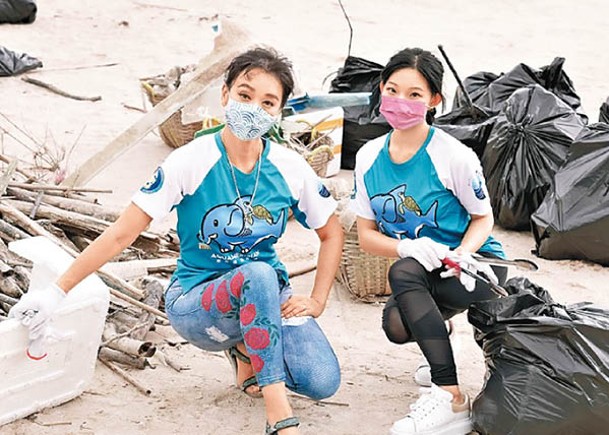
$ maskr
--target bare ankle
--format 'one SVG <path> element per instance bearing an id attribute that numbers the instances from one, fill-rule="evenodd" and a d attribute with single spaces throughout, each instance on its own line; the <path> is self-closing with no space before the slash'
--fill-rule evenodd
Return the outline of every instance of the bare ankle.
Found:
<path id="1" fill-rule="evenodd" d="M 466 399 L 465 397 L 460 390 L 458 386 L 459 385 L 452 385 L 448 386 L 441 386 L 439 387 L 452 394 L 453 398 L 451 402 L 457 405 L 463 404 L 464 403 Z"/>

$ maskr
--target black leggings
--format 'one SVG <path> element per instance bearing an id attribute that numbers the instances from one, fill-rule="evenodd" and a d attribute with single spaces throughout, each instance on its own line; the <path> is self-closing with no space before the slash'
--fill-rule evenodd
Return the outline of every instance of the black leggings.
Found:
<path id="1" fill-rule="evenodd" d="M 413 258 L 405 258 L 397 261 L 390 267 L 388 279 L 393 293 L 384 307 L 382 325 L 386 335 L 391 342 L 401 344 L 413 341 L 417 342 L 430 366 L 432 382 L 437 385 L 458 385 L 456 369 L 452 349 L 444 321 L 466 310 L 471 303 L 482 300 L 494 299 L 498 296 L 485 283 L 477 282 L 474 291 L 468 292 L 462 285 L 458 279 L 453 277 L 444 279 L 440 277 L 441 268 L 429 273 Z M 492 266 L 501 286 L 507 277 L 507 267 Z"/>

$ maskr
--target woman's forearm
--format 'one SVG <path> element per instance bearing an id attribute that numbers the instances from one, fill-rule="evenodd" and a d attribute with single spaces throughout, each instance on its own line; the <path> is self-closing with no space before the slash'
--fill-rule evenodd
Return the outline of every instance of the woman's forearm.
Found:
<path id="1" fill-rule="evenodd" d="M 152 219 L 132 203 L 111 226 L 110 226 L 79 255 L 68 269 L 59 279 L 57 283 L 64 291 L 68 292 L 89 275 L 97 270 L 133 243 L 133 242 L 148 225 Z"/>
<path id="2" fill-rule="evenodd" d="M 357 219 L 358 231 L 358 236 L 361 249 L 370 254 L 393 258 L 397 257 L 397 247 L 399 240 L 389 237 L 381 233 L 378 229 L 375 222 L 367 219 L 359 218 Z"/>
<path id="3" fill-rule="evenodd" d="M 467 252 L 476 252 L 485 242 L 491 234 L 494 223 L 494 219 L 492 213 L 482 216 L 473 216 L 467 230 L 464 235 L 460 245 L 457 249 L 466 251 Z"/>
<path id="4" fill-rule="evenodd" d="M 322 231 L 318 231 L 321 242 L 320 248 L 318 253 L 317 268 L 313 288 L 310 296 L 325 307 L 329 293 L 336 275 L 342 253 L 344 238 L 342 228 L 336 216 L 332 216 Z"/>

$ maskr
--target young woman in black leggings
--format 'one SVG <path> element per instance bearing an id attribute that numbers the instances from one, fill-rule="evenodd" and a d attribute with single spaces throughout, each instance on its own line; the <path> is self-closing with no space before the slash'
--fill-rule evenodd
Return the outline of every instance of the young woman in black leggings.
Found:
<path id="1" fill-rule="evenodd" d="M 357 215 L 358 234 L 361 248 L 376 255 L 400 258 L 390 267 L 389 278 L 392 294 L 383 314 L 383 328 L 390 340 L 397 343 L 416 341 L 430 365 L 432 387 L 411 407 L 412 412 L 394 424 L 391 434 L 465 434 L 471 430 L 469 400 L 459 389 L 453 353 L 444 321 L 467 309 L 472 302 L 496 297 L 488 285 L 478 282 L 455 267 L 447 270 L 443 265 L 445 258 L 468 270 L 483 274 L 496 283 L 503 283 L 506 273 L 504 268 L 491 268 L 488 264 L 477 261 L 478 255 L 505 258 L 501 244 L 490 236 L 494 221 L 480 162 L 473 151 L 446 133 L 431 126 L 437 105 L 444 101 L 441 91 L 443 72 L 442 63 L 430 52 L 419 49 L 405 49 L 394 55 L 381 73 L 381 112 L 393 129 L 386 135 L 369 142 L 360 149 L 356 157 L 355 186 L 351 207 Z"/>

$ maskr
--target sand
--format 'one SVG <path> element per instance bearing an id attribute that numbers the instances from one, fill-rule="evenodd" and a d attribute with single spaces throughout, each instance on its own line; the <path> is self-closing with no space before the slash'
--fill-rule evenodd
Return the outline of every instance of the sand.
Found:
<path id="1" fill-rule="evenodd" d="M 195 63 L 211 49 L 209 21 L 217 13 L 243 25 L 255 42 L 271 45 L 290 56 L 299 71 L 301 88 L 313 93 L 327 90 L 329 82 L 323 80 L 341 67 L 348 50 L 349 30 L 337 1 L 193 1 L 48 0 L 40 3 L 36 23 L 24 26 L 0 25 L 0 42 L 8 48 L 42 58 L 45 68 L 31 75 L 78 95 L 102 95 L 100 102 L 83 102 L 66 99 L 21 81 L 18 77 L 0 79 L 0 112 L 52 147 L 54 142 L 67 148 L 78 141 L 68 163 L 68 171 L 74 169 L 143 115 L 127 108 L 123 104 L 142 107 L 144 100 L 137 79 L 158 74 L 176 65 Z M 522 62 L 537 67 L 549 64 L 556 55 L 566 57 L 565 69 L 572 79 L 592 122 L 598 120 L 598 108 L 609 94 L 609 53 L 606 49 L 606 18 L 609 6 L 601 0 L 574 3 L 568 0 L 548 1 L 491 2 L 480 0 L 446 2 L 434 1 L 344 0 L 354 29 L 351 54 L 382 63 L 404 46 L 419 46 L 436 51 L 437 44 L 443 44 L 462 77 L 480 70 L 503 72 Z M 233 387 L 230 366 L 221 355 L 203 352 L 187 344 L 169 345 L 180 341 L 168 326 L 150 335 L 187 369 L 179 373 L 161 364 L 132 374 L 154 391 L 146 398 L 99 363 L 94 380 L 80 398 L 0 428 L 0 434 L 260 434 L 264 425 L 263 403 L 246 397 Z M 399 346 L 388 343 L 380 327 L 381 305 L 356 302 L 338 284 L 320 321 L 336 351 L 342 365 L 342 384 L 337 394 L 322 404 L 295 397 L 292 401 L 296 414 L 302 418 L 302 434 L 385 434 L 393 421 L 404 416 L 419 392 L 411 377 L 420 355 L 415 345 Z M 541 268 L 536 274 L 512 271 L 511 275 L 524 275 L 550 290 L 560 303 L 590 301 L 609 308 L 609 269 L 583 261 L 549 261 L 533 257 L 534 241 L 530 233 L 506 231 L 496 227 L 495 236 L 504 243 L 508 256 L 534 259 Z M 88 186 L 113 190 L 113 195 L 100 195 L 100 202 L 122 208 L 171 149 L 152 133 L 97 175 Z M 485 364 L 465 315 L 456 316 L 459 378 L 464 389 L 474 396 L 482 386 Z M 314 234 L 292 223 L 279 251 L 292 268 L 311 261 L 318 246 Z M 27 160 L 32 154 L 5 135 L 1 143 L 6 152 Z M 311 289 L 313 273 L 293 279 L 295 291 L 306 293 Z M 444 90 L 449 101 L 455 90 L 455 80 L 447 73 Z M 115 62 L 119 65 L 105 68 L 69 69 L 65 68 Z M 164 229 L 172 224 L 171 219 L 154 225 Z"/>

